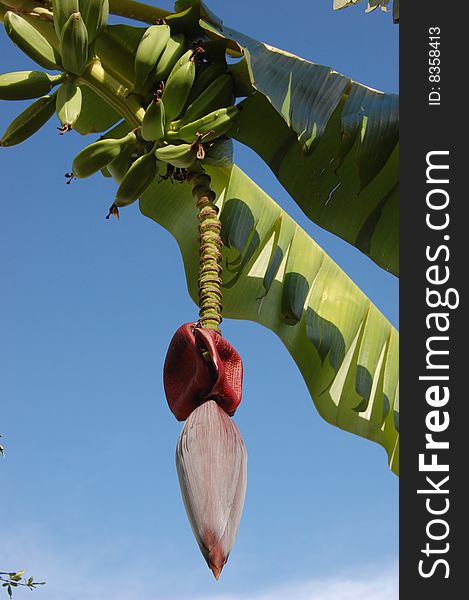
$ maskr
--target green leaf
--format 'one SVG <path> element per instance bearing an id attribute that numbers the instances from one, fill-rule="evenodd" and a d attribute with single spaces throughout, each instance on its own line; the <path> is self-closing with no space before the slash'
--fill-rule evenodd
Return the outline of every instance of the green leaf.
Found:
<path id="1" fill-rule="evenodd" d="M 207 22 L 202 23 L 208 34 L 227 37 L 242 46 L 251 83 L 257 92 L 241 104 L 242 112 L 230 135 L 254 149 L 266 162 L 285 188 L 308 216 L 319 225 L 354 245 L 385 269 L 398 275 L 398 140 L 399 136 L 398 95 L 383 93 L 355 82 L 325 66 L 315 64 L 257 41 L 225 26 L 218 28 Z"/>
<path id="2" fill-rule="evenodd" d="M 398 472 L 398 432 L 396 415 L 398 411 L 398 333 L 370 301 L 318 245 L 266 194 L 236 166 L 231 169 L 212 169 L 211 173 L 221 212 L 224 264 L 224 317 L 255 321 L 271 329 L 284 343 L 301 371 L 318 411 L 324 419 L 336 426 L 381 444 L 386 450 L 391 470 Z M 155 182 L 139 201 L 142 213 L 156 221 L 174 235 L 182 252 L 189 291 L 195 302 L 197 297 L 198 243 L 196 210 L 189 186 L 177 186 L 167 182 Z"/>
<path id="3" fill-rule="evenodd" d="M 295 134 L 265 97 L 260 92 L 242 102 L 240 115 L 230 135 L 254 149 L 266 162 L 283 185 L 309 218 L 321 226 L 351 243 L 382 267 L 397 275 L 399 263 L 398 212 L 399 196 L 398 174 L 399 164 L 399 149 L 395 139 L 394 121 L 386 128 L 383 124 L 387 114 L 397 109 L 397 101 L 366 91 L 361 87 L 351 88 L 347 101 L 341 103 L 329 119 L 325 131 L 314 152 L 306 154 L 302 151 Z M 370 107 L 370 115 L 365 122 L 357 108 L 363 96 L 368 96 L 367 101 Z M 376 147 L 371 140 L 377 134 L 381 139 L 380 148 Z"/>

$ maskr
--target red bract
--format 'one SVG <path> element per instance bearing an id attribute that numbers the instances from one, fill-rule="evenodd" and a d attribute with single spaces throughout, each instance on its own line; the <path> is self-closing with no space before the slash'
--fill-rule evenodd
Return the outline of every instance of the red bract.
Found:
<path id="1" fill-rule="evenodd" d="M 215 331 L 198 327 L 193 323 L 186 323 L 177 330 L 169 346 L 164 367 L 164 387 L 169 407 L 178 420 L 185 420 L 199 406 L 208 400 L 214 400 L 228 415 L 232 416 L 241 400 L 243 367 L 241 357 L 228 341 Z"/>
<path id="2" fill-rule="evenodd" d="M 192 412 L 181 433 L 176 450 L 176 463 L 184 504 L 194 533 L 202 553 L 217 580 L 230 554 L 242 514 L 246 490 L 247 468 L 247 456 L 245 446 L 238 429 L 235 424 L 214 401 L 208 401 Z"/>

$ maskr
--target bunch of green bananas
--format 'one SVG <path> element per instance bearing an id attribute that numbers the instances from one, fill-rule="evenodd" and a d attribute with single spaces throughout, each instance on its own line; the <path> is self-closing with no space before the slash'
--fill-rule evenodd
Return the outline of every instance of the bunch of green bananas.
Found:
<path id="1" fill-rule="evenodd" d="M 48 38 L 39 31 L 23 16 L 12 11 L 7 11 L 3 18 L 5 30 L 10 39 L 27 55 L 39 65 L 48 70 L 63 71 L 61 75 L 54 75 L 41 71 L 25 71 L 9 73 L 0 76 L 0 99 L 13 100 L 40 99 L 35 101 L 10 124 L 1 139 L 1 146 L 11 146 L 20 143 L 32 135 L 46 123 L 55 111 L 62 125 L 59 129 L 62 133 L 73 128 L 81 113 L 82 107 L 82 90 L 74 81 L 83 71 L 90 58 L 90 50 L 95 39 L 106 25 L 109 9 L 109 0 L 52 0 L 52 15 L 55 34 L 52 30 Z M 58 84 L 62 84 L 56 93 L 51 96 L 46 95 Z"/>
<path id="2" fill-rule="evenodd" d="M 189 169 L 197 159 L 203 160 L 206 154 L 203 144 L 221 137 L 231 128 L 239 110 L 233 105 L 234 91 L 232 79 L 228 73 L 226 63 L 204 63 L 204 52 L 202 47 L 194 45 L 181 54 L 182 50 L 186 44 L 181 33 L 171 38 L 167 25 L 162 24 L 149 27 L 143 37 L 135 56 L 136 90 L 144 91 L 147 85 L 153 93 L 142 122 L 140 134 L 145 141 L 154 143 L 154 152 L 157 159 L 179 169 Z M 148 36 L 152 36 L 154 43 L 151 50 L 147 49 L 148 43 Z M 172 58 L 168 62 L 167 48 L 171 48 Z M 178 49 L 175 53 L 174 37 L 178 38 Z M 157 81 L 157 90 L 150 88 Z M 167 80 L 157 79 L 167 74 Z M 158 52 L 153 50 L 158 46 Z"/>
<path id="3" fill-rule="evenodd" d="M 122 111 L 123 121 L 100 139 L 80 152 L 73 161 L 73 175 L 78 178 L 87 177 L 99 171 L 119 182 L 114 205 L 116 209 L 134 202 L 153 181 L 165 162 L 167 175 L 176 172 L 178 179 L 184 179 L 184 172 L 200 159 L 216 165 L 225 147 L 225 135 L 233 125 L 239 110 L 234 104 L 235 94 L 233 80 L 224 57 L 208 58 L 203 43 L 191 41 L 178 27 L 176 32 L 172 32 L 173 21 L 160 20 L 143 30 L 124 25 L 118 32 L 123 37 L 119 42 L 126 52 L 132 55 L 134 76 L 133 85 L 122 94 L 121 103 L 131 98 L 141 111 L 139 118 L 129 119 L 128 111 Z M 13 100 L 37 99 L 10 124 L 1 139 L 1 146 L 11 146 L 22 142 L 34 133 L 56 112 L 61 124 L 59 131 L 63 133 L 73 128 L 82 114 L 84 98 L 83 87 L 89 84 L 86 78 L 87 66 L 99 62 L 105 74 L 108 56 L 101 60 L 99 40 L 113 35 L 113 26 L 107 27 L 109 0 L 52 0 L 51 25 L 49 35 L 44 35 L 25 17 L 10 11 L 4 15 L 5 29 L 12 41 L 43 68 L 62 72 L 54 75 L 41 71 L 24 71 L 0 75 L 0 99 Z M 100 95 L 114 111 L 120 107 L 104 92 Z M 118 84 L 118 64 L 114 63 L 111 70 Z M 55 93 L 50 93 L 55 85 L 59 86 Z"/>
<path id="4" fill-rule="evenodd" d="M 169 165 L 170 173 L 176 168 L 181 179 L 181 170 L 189 169 L 197 159 L 216 164 L 217 142 L 231 128 L 238 113 L 238 108 L 233 106 L 234 90 L 232 79 L 225 64 L 204 62 L 203 49 L 198 46 L 187 48 L 188 44 L 183 34 L 171 36 L 169 26 L 163 22 L 150 26 L 143 35 L 135 53 L 135 78 L 133 92 L 148 104 L 140 127 L 123 137 L 119 137 L 122 132 L 121 126 L 104 139 L 94 143 L 78 154 L 73 163 L 73 172 L 76 177 L 86 177 L 100 170 L 106 175 L 114 177 L 119 184 L 112 212 L 137 200 L 161 170 L 161 162 Z"/>

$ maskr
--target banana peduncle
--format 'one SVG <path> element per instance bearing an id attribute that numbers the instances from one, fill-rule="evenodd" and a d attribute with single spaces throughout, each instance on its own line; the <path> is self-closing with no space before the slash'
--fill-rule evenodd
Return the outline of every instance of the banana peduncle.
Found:
<path id="1" fill-rule="evenodd" d="M 199 211 L 198 217 L 199 223 L 199 261 L 198 284 L 199 306 L 199 322 L 201 327 L 214 330 L 220 333 L 219 326 L 222 320 L 222 293 L 221 289 L 222 259 L 221 248 L 223 244 L 220 236 L 221 228 L 221 223 L 218 217 L 218 209 L 215 203 L 215 193 L 210 186 L 211 180 L 209 175 L 205 173 L 199 161 L 196 161 L 190 170 L 187 179 L 193 188 L 193 195 L 196 200 L 196 204 Z"/>

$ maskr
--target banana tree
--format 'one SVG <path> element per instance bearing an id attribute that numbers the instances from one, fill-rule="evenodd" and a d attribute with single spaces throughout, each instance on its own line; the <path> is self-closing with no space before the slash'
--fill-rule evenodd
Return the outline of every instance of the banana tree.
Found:
<path id="1" fill-rule="evenodd" d="M 7 128 L 1 139 L 2 147 L 15 146 L 35 133 L 56 113 L 62 135 L 72 130 L 84 135 L 102 132 L 101 138 L 82 150 L 74 159 L 69 180 L 99 173 L 116 180 L 118 187 L 108 218 L 138 199 L 141 212 L 173 234 L 182 253 L 189 293 L 200 308 L 198 320 L 179 329 L 171 343 L 165 367 L 165 387 L 170 408 L 179 420 L 188 419 L 178 447 L 178 469 L 186 507 L 200 547 L 217 578 L 226 560 L 237 529 L 245 487 L 245 450 L 238 431 L 226 423 L 241 399 L 241 359 L 220 333 L 221 317 L 253 320 L 272 330 L 282 341 L 300 369 L 318 412 L 331 424 L 380 444 L 386 450 L 391 470 L 399 473 L 398 334 L 391 324 L 313 239 L 233 162 L 233 138 L 255 150 L 310 219 L 350 243 L 383 268 L 398 275 L 398 98 L 358 83 L 339 73 L 264 44 L 228 27 L 200 0 L 177 0 L 174 13 L 128 0 L 52 0 L 0 0 L 0 12 L 9 38 L 45 70 L 0 75 L 0 98 L 35 100 Z M 227 455 L 230 467 L 217 475 L 217 492 L 235 508 L 206 516 L 201 508 L 201 480 L 207 476 L 207 456 Z M 142 27 L 107 23 L 108 13 L 142 22 Z M 193 427 L 201 434 L 196 440 L 189 430 Z M 336 9 L 350 2 L 334 2 Z"/>

